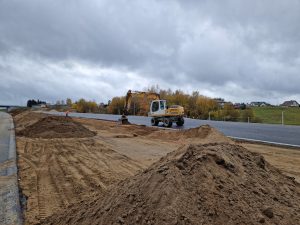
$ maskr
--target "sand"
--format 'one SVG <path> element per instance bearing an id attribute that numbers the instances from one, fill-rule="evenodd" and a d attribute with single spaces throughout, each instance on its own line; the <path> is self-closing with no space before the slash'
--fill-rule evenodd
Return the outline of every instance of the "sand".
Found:
<path id="1" fill-rule="evenodd" d="M 17 135 L 18 162 L 20 182 L 20 188 L 27 200 L 24 210 L 25 224 L 38 224 L 47 217 L 58 214 L 58 218 L 64 213 L 69 216 L 67 208 L 83 213 L 78 208 L 90 210 L 89 204 L 98 204 L 109 193 L 114 192 L 112 198 L 120 193 L 111 190 L 116 190 L 122 186 L 126 180 L 145 174 L 141 171 L 149 171 L 161 158 L 179 151 L 185 151 L 190 146 L 201 146 L 213 143 L 225 149 L 229 146 L 234 146 L 234 142 L 210 126 L 204 126 L 186 131 L 173 131 L 134 125 L 122 125 L 112 122 L 89 119 L 74 119 L 70 122 L 77 128 L 80 127 L 86 129 L 91 136 L 79 137 L 71 133 L 72 129 L 65 129 L 64 136 L 58 135 L 61 129 L 51 125 L 65 123 L 65 118 L 50 121 L 51 126 L 44 124 L 47 128 L 34 133 L 35 129 L 40 129 L 37 122 L 48 121 L 43 118 L 50 117 L 44 114 L 29 112 L 21 112 L 14 117 L 17 133 L 27 129 L 33 131 L 34 135 L 30 137 Z M 253 152 L 260 152 L 266 156 L 266 160 L 277 166 L 282 172 L 298 179 L 299 169 L 297 163 L 300 156 L 287 149 L 283 150 L 273 147 L 257 145 L 245 146 Z M 276 224 L 278 217 L 274 216 L 273 220 L 266 218 L 260 210 L 256 215 L 259 220 L 256 224 L 261 221 L 267 224 L 271 221 Z M 63 224 L 66 220 L 56 221 L 51 217 L 46 223 Z M 127 222 L 121 215 L 118 223 Z M 148 219 L 147 223 L 163 224 Z M 247 150 L 241 147 L 235 147 L 246 152 L 251 155 Z M 95 208 L 93 213 L 97 214 L 100 208 Z M 284 199 L 288 199 L 284 193 L 280 193 Z M 84 218 L 74 223 L 80 224 L 81 220 L 87 222 Z M 111 224 L 115 224 L 116 220 L 111 220 Z M 45 133 L 38 137 L 38 133 Z M 284 178 L 292 181 L 294 180 L 286 177 Z M 178 224 L 185 224 L 179 220 Z M 281 158 L 285 159 L 279 164 Z M 213 179 L 210 183 L 218 181 Z M 153 185 L 144 181 L 149 186 Z M 204 221 L 203 224 L 211 224 Z M 284 184 L 278 182 L 279 186 Z M 77 220 L 80 217 L 76 215 Z M 238 201 L 246 201 L 242 199 Z"/>
<path id="2" fill-rule="evenodd" d="M 32 138 L 46 138 L 50 139 L 55 138 L 76 138 L 91 137 L 95 135 L 95 133 L 89 130 L 83 126 L 79 123 L 68 117 L 54 116 L 47 116 L 28 126 L 24 129 L 16 132 L 17 136 L 24 136 Z"/>
<path id="3" fill-rule="evenodd" d="M 180 224 L 209 224 L 213 225 L 230 224 L 300 224 L 300 185 L 292 179 L 284 175 L 278 170 L 265 161 L 261 154 L 253 153 L 240 146 L 226 143 L 205 144 L 189 145 L 170 153 L 146 170 L 115 185 L 110 191 L 93 199 L 87 199 L 45 220 L 42 224 L 130 224 L 134 225 L 151 224 L 171 225 Z"/>

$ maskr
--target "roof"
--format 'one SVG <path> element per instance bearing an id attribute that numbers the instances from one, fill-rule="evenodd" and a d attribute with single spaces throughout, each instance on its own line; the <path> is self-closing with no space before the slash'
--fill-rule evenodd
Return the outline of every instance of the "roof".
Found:
<path id="1" fill-rule="evenodd" d="M 282 106 L 299 106 L 299 103 L 295 100 L 288 100 L 290 101 L 285 101 L 285 102 L 280 105 Z"/>

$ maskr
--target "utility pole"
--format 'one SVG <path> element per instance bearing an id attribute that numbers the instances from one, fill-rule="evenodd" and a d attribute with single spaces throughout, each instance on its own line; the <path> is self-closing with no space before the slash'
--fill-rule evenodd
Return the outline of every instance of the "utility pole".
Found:
<path id="1" fill-rule="evenodd" d="M 210 117 L 211 112 L 209 112 L 209 120 L 211 120 L 211 115 Z"/>
<path id="2" fill-rule="evenodd" d="M 282 120 L 282 125 L 284 125 L 284 112 L 282 110 L 282 115 L 281 122 Z"/>

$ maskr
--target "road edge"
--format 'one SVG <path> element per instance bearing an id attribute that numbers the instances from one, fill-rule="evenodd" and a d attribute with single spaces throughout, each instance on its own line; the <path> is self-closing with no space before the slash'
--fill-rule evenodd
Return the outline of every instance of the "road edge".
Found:
<path id="1" fill-rule="evenodd" d="M 244 143 L 257 144 L 271 146 L 282 148 L 284 148 L 300 150 L 300 146 L 298 145 L 287 144 L 283 143 L 275 142 L 265 141 L 253 139 L 243 138 L 230 136 L 226 136 L 234 140 L 239 143 Z"/>
<path id="2" fill-rule="evenodd" d="M 7 171 L 8 175 L 14 175 L 14 184 L 16 184 L 11 190 L 14 194 L 15 198 L 11 198 L 10 200 L 13 207 L 12 208 L 16 215 L 16 225 L 21 225 L 23 224 L 21 208 L 20 203 L 19 193 L 18 180 L 17 160 L 16 153 L 16 144 L 15 131 L 14 122 L 12 116 L 8 114 L 10 118 L 9 117 L 10 126 L 10 130 L 9 153 L 9 159 L 14 161 L 14 165 L 8 168 Z"/>

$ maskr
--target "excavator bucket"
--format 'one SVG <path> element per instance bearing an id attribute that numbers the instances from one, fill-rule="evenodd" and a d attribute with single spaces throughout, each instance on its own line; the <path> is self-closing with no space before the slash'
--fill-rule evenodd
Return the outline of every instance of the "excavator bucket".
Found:
<path id="1" fill-rule="evenodd" d="M 126 115 L 122 115 L 120 119 L 121 120 L 121 124 L 130 124 L 130 121 L 129 123 L 128 119 Z"/>

